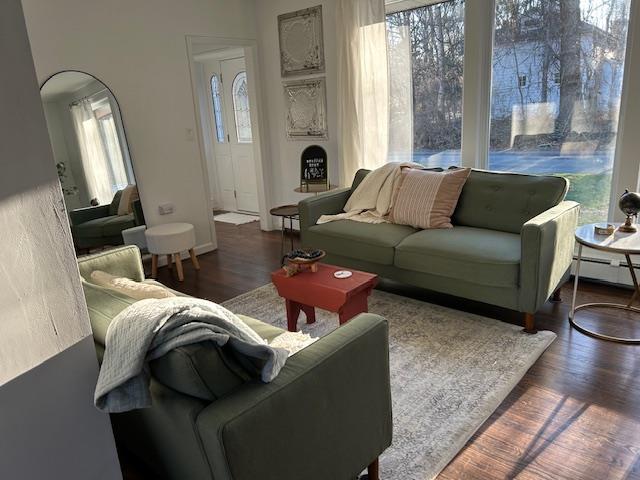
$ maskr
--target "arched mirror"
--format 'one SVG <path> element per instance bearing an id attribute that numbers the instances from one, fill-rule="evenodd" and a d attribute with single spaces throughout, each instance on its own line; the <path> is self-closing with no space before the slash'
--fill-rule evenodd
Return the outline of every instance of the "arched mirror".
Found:
<path id="1" fill-rule="evenodd" d="M 128 233 L 135 233 L 137 227 L 144 225 L 144 219 L 139 199 L 133 167 L 118 103 L 109 88 L 94 76 L 79 71 L 64 71 L 51 76 L 41 87 L 41 96 L 58 174 L 71 224 L 74 242 L 78 251 L 85 251 L 123 244 Z"/>

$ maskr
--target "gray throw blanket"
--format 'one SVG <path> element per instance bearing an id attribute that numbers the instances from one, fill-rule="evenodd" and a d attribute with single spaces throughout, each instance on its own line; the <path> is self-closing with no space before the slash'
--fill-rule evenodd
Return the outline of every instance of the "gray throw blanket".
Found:
<path id="1" fill-rule="evenodd" d="M 149 386 L 150 377 L 147 363 L 164 355 L 171 350 L 181 346 L 208 340 L 220 346 L 227 344 L 243 355 L 264 361 L 261 373 L 262 380 L 267 383 L 274 379 L 286 362 L 288 350 L 270 347 L 262 338 L 231 312 L 217 304 L 206 300 L 188 297 L 172 297 L 168 298 L 141 300 L 128 307 L 114 318 L 107 331 L 105 351 L 95 392 L 94 402 L 97 408 L 106 412 L 120 412 L 151 406 Z"/>

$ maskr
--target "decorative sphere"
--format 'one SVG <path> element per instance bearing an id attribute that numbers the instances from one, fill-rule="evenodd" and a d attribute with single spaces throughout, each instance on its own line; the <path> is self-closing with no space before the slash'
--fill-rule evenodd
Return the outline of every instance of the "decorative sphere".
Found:
<path id="1" fill-rule="evenodd" d="M 637 215 L 640 210 L 640 194 L 635 192 L 630 192 L 627 189 L 621 196 L 619 200 L 619 207 L 624 214 L 628 215 Z"/>

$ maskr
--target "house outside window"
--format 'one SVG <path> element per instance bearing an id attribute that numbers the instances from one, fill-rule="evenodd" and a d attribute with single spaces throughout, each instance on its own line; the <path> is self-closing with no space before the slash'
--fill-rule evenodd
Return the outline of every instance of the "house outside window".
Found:
<path id="1" fill-rule="evenodd" d="M 492 29 L 485 27 L 481 36 L 493 48 L 484 50 L 491 59 L 491 70 L 486 83 L 478 82 L 478 72 L 470 72 L 470 81 L 464 84 L 465 48 L 465 22 L 476 22 L 471 30 L 476 32 L 484 20 L 473 14 L 465 19 L 465 12 L 476 6 L 460 0 L 447 0 L 443 2 L 388 1 L 387 29 L 390 82 L 390 160 L 412 160 L 424 165 L 445 167 L 462 164 L 461 151 L 467 152 L 463 165 L 513 172 L 562 175 L 572 183 L 567 198 L 582 203 L 581 223 L 608 220 L 622 90 L 630 9 L 630 0 L 495 0 Z M 463 102 L 480 102 L 480 115 L 465 123 L 465 128 L 476 131 L 465 148 L 462 132 L 463 111 L 474 111 L 476 104 L 464 106 Z M 463 95 L 463 85 L 479 94 Z M 487 72 L 488 62 L 479 67 Z M 484 126 L 482 118 L 490 118 Z"/>

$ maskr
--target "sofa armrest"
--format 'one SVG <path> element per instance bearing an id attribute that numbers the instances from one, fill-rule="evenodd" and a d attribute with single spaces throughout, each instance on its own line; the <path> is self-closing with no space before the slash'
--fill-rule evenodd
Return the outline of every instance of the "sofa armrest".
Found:
<path id="1" fill-rule="evenodd" d="M 300 226 L 300 232 L 304 235 L 304 231 L 316 224 L 321 215 L 342 213 L 345 205 L 351 193 L 351 188 L 347 187 L 328 192 L 321 195 L 310 197 L 299 202 Z"/>
<path id="2" fill-rule="evenodd" d="M 91 273 L 95 270 L 101 270 L 116 276 L 128 278 L 137 282 L 142 282 L 145 278 L 144 269 L 139 248 L 134 245 L 115 248 L 90 255 L 82 256 L 78 258 L 78 266 L 81 277 L 90 282 Z"/>
<path id="3" fill-rule="evenodd" d="M 570 269 L 573 258 L 575 240 L 574 236 L 578 221 L 579 209 L 579 204 L 571 201 L 564 201 L 559 204 L 533 218 L 524 224 L 521 233 L 520 298 L 520 310 L 529 313 L 535 313 L 549 298 Z"/>
<path id="4" fill-rule="evenodd" d="M 197 417 L 196 424 L 215 480 L 288 479 L 322 480 L 354 477 L 390 445 L 392 434 L 391 404 L 388 355 L 388 326 L 386 320 L 374 314 L 361 314 L 343 326 L 291 357 L 276 379 L 268 384 L 253 382 L 247 383 L 233 393 L 212 403 Z"/>
<path id="5" fill-rule="evenodd" d="M 101 205 L 89 207 L 76 209 L 72 210 L 69 214 L 72 226 L 75 226 L 95 219 L 104 217 L 109 216 L 109 205 Z"/>

